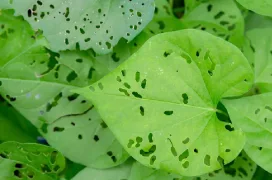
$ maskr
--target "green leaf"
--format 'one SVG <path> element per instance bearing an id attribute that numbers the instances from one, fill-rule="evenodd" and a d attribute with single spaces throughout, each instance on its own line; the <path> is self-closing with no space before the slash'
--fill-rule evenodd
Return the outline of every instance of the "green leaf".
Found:
<path id="1" fill-rule="evenodd" d="M 137 162 L 134 163 L 132 167 L 130 177 L 127 179 L 132 180 L 140 180 L 138 179 L 145 180 L 199 180 L 203 179 L 208 180 L 252 180 L 252 178 L 255 172 L 257 166 L 256 165 L 246 154 L 245 152 L 241 152 L 237 158 L 229 164 L 225 165 L 223 169 L 217 170 L 213 172 L 206 174 L 202 176 L 192 177 L 184 177 L 172 174 L 170 174 L 166 172 L 161 170 L 157 170 L 146 167 Z"/>
<path id="2" fill-rule="evenodd" d="M 15 141 L 24 143 L 25 142 L 36 142 L 36 138 L 38 135 L 35 128 L 29 123 L 27 119 L 26 119 L 15 110 L 15 109 L 4 102 L 0 102 L 0 140 L 3 141 Z"/>
<path id="3" fill-rule="evenodd" d="M 224 100 L 223 103 L 227 108 L 230 115 L 232 121 L 235 127 L 240 128 L 245 132 L 247 139 L 247 143 L 245 147 L 245 150 L 251 159 L 252 159 L 260 166 L 271 173 L 272 171 L 272 163 L 271 159 L 272 147 L 272 126 L 271 122 L 272 118 L 272 93 L 266 93 L 264 94 L 232 100 Z"/>
<path id="4" fill-rule="evenodd" d="M 0 35 L 0 48 L 0 54 L 6 54 L 0 57 L 0 94 L 18 111 L 29 120 L 32 124 L 36 126 L 51 146 L 57 149 L 72 161 L 88 166 L 99 168 L 106 168 L 118 165 L 126 160 L 128 155 L 113 135 L 101 117 L 99 116 L 92 103 L 88 101 L 83 97 L 69 91 L 73 89 L 86 86 L 90 83 L 95 82 L 113 69 L 120 63 L 124 61 L 127 55 L 125 53 L 120 56 L 122 45 L 112 54 L 98 60 L 88 52 L 71 51 L 58 53 L 54 53 L 44 47 L 44 40 L 40 37 L 30 38 L 34 33 L 29 26 L 20 18 L 15 18 L 8 13 L 2 12 L 0 19 L 1 24 L 3 23 L 6 29 L 1 34 L 8 34 L 4 38 Z M 18 26 L 24 27 L 23 31 L 16 30 Z M 24 43 L 22 48 L 18 42 Z M 112 152 L 111 157 L 106 153 Z M 18 46 L 18 49 L 13 48 Z"/>
<path id="5" fill-rule="evenodd" d="M 91 179 L 104 180 L 112 180 L 114 179 L 119 180 L 123 180 L 127 179 L 130 173 L 131 167 L 131 161 L 127 161 L 127 162 L 117 167 L 116 167 L 109 169 L 101 170 L 97 169 L 87 168 L 84 169 L 75 176 L 72 180 L 87 180 Z"/>
<path id="6" fill-rule="evenodd" d="M 265 16 L 269 16 L 272 17 L 272 10 L 271 12 L 272 6 L 272 2 L 269 0 L 237 0 L 238 4 L 239 3 L 246 8 L 257 13 Z"/>
<path id="7" fill-rule="evenodd" d="M 251 64 L 254 68 L 254 83 L 257 85 L 260 92 L 264 92 L 271 91 L 272 89 L 272 75 L 271 77 L 272 69 L 272 33 L 271 35 L 272 28 L 265 28 L 261 29 L 255 29 L 251 30 L 246 33 L 247 40 L 243 48 L 243 51 L 245 55 Z"/>
<path id="8" fill-rule="evenodd" d="M 170 174 L 165 171 L 148 168 L 149 167 L 144 166 L 138 162 L 134 162 L 132 166 L 130 175 L 128 179 L 129 180 L 161 180 L 182 180 L 187 179 L 178 175 Z"/>
<path id="9" fill-rule="evenodd" d="M 270 17 L 268 17 L 256 14 L 257 13 L 249 12 L 245 19 L 245 25 L 246 31 L 257 28 L 267 28 L 272 27 L 272 18 Z"/>
<path id="10" fill-rule="evenodd" d="M 69 49 L 74 50 L 78 45 L 83 50 L 92 48 L 97 54 L 105 54 L 111 52 L 113 47 L 117 44 L 120 39 L 124 38 L 130 41 L 138 34 L 140 33 L 153 17 L 154 7 L 154 0 L 140 0 L 136 1 L 118 0 L 101 1 L 91 0 L 87 1 L 81 0 L 58 0 L 60 1 L 51 0 L 47 1 L 43 0 L 38 1 L 34 0 L 27 0 L 23 2 L 20 0 L 2 0 L 0 3 L 0 9 L 14 9 L 17 15 L 22 15 L 31 25 L 35 29 L 41 29 L 49 42 L 52 50 L 57 51 Z M 134 29 L 130 27 L 134 25 Z"/>
<path id="11" fill-rule="evenodd" d="M 65 158 L 59 153 L 54 149 L 50 147 L 36 144 L 22 144 L 14 142 L 7 142 L 0 145 L 0 178 L 9 179 L 16 179 L 20 178 L 29 179 L 42 179 L 40 180 L 56 179 L 65 168 Z"/>
<path id="12" fill-rule="evenodd" d="M 220 168 L 220 163 L 223 159 L 227 163 L 233 160 L 240 152 L 244 144 L 244 134 L 239 130 L 234 130 L 230 124 L 219 121 L 216 116 L 216 108 L 219 100 L 223 97 L 229 97 L 241 95 L 248 91 L 252 84 L 252 71 L 246 59 L 236 47 L 229 43 L 208 33 L 196 30 L 184 30 L 161 34 L 153 37 L 143 45 L 141 49 L 111 73 L 91 86 L 76 91 L 92 101 L 102 117 L 120 142 L 131 155 L 141 163 L 147 166 L 189 176 L 200 175 Z"/>
<path id="13" fill-rule="evenodd" d="M 183 23 L 185 24 L 187 28 L 193 28 L 201 30 L 206 31 L 212 34 L 220 37 L 234 44 L 239 47 L 243 46 L 244 28 L 244 19 L 239 9 L 233 0 L 209 0 L 201 3 L 198 1 L 185 1 L 187 8 L 185 15 L 182 19 Z"/>

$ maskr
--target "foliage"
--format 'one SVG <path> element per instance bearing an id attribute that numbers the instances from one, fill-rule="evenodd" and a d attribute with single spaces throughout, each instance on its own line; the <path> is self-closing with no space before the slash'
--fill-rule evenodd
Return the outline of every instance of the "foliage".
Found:
<path id="1" fill-rule="evenodd" d="M 60 179 L 139 180 L 250 180 L 271 179 L 272 175 L 271 115 L 272 111 L 272 3 L 268 0 L 109 0 L 105 1 L 63 0 L 1 0 L 0 6 L 0 179 L 36 179 L 55 180 Z"/>

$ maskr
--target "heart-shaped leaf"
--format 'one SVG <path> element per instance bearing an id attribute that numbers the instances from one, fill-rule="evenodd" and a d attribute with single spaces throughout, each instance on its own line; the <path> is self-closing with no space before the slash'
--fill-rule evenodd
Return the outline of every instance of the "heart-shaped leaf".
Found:
<path id="1" fill-rule="evenodd" d="M 272 171 L 272 155 L 271 157 L 272 149 L 272 93 L 266 93 L 264 94 L 232 100 L 224 100 L 223 103 L 227 108 L 234 126 L 240 128 L 245 132 L 247 139 L 247 145 L 245 146 L 245 150 L 250 157 L 260 166 L 271 173 Z"/>
<path id="2" fill-rule="evenodd" d="M 155 36 L 145 43 L 139 51 L 133 55 L 125 62 L 111 73 L 91 86 L 76 91 L 92 101 L 97 108 L 100 114 L 117 138 L 129 153 L 142 164 L 164 170 L 189 176 L 200 175 L 220 168 L 220 164 L 223 160 L 227 163 L 232 161 L 240 152 L 244 144 L 244 134 L 239 130 L 234 130 L 230 124 L 219 121 L 216 116 L 216 108 L 219 101 L 222 97 L 238 96 L 248 91 L 252 84 L 252 71 L 245 57 L 235 46 L 221 39 L 207 33 L 196 30 L 183 30 Z"/>
<path id="3" fill-rule="evenodd" d="M 98 61 L 88 52 L 83 52 L 75 51 L 71 52 L 53 53 L 44 47 L 45 41 L 40 36 L 36 36 L 28 24 L 20 18 L 14 18 L 11 12 L 7 12 L 3 11 L 0 17 L 0 24 L 4 25 L 5 29 L 1 32 L 0 39 L 0 53 L 4 55 L 0 57 L 0 94 L 13 106 L 33 124 L 35 125 L 46 139 L 48 143 L 73 161 L 88 166 L 99 168 L 106 168 L 118 165 L 126 160 L 128 155 L 113 135 L 105 123 L 98 114 L 93 106 L 93 104 L 80 95 L 69 92 L 73 89 L 86 86 L 90 83 L 95 82 L 113 69 L 127 57 L 126 53 L 122 53 L 122 58 L 119 53 L 120 49 L 125 52 L 124 48 L 119 48 L 112 54 Z M 22 42 L 22 44 L 17 43 Z"/>
<path id="4" fill-rule="evenodd" d="M 0 179 L 24 179 L 28 180 L 33 179 L 50 180 L 56 179 L 65 168 L 65 158 L 58 152 L 54 149 L 50 147 L 37 144 L 22 144 L 14 142 L 6 142 L 0 145 Z"/>
<path id="5" fill-rule="evenodd" d="M 69 49 L 74 50 L 78 46 L 83 50 L 92 48 L 96 52 L 99 54 L 105 54 L 111 52 L 113 47 L 117 44 L 120 39 L 124 38 L 130 41 L 138 34 L 140 33 L 153 17 L 154 9 L 154 0 L 139 0 L 135 1 L 121 0 L 108 0 L 104 1 L 88 0 L 56 0 L 27 0 L 23 1 L 19 0 L 1 0 L 0 5 L 0 9 L 14 9 L 17 15 L 22 15 L 31 25 L 35 29 L 41 29 L 49 42 L 52 50 L 57 51 Z"/>

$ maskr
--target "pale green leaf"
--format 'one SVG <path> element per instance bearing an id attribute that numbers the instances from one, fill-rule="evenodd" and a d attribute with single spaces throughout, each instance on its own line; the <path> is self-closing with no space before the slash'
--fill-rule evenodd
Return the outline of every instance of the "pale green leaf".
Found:
<path id="1" fill-rule="evenodd" d="M 269 16 L 272 17 L 272 1 L 270 0 L 237 0 L 237 2 L 238 2 L 243 6 L 248 9 L 257 13 L 265 16 Z"/>
<path id="2" fill-rule="evenodd" d="M 191 177 L 184 177 L 172 174 L 170 174 L 166 172 L 161 170 L 157 170 L 146 167 L 137 162 L 134 163 L 132 167 L 130 177 L 127 179 L 132 180 L 140 180 L 138 179 L 145 180 L 252 180 L 252 178 L 255 172 L 257 166 L 256 165 L 246 154 L 247 153 L 243 152 L 239 154 L 239 155 L 234 161 L 224 166 L 224 168 L 201 176 Z"/>
<path id="3" fill-rule="evenodd" d="M 272 155 L 271 157 L 272 149 L 272 93 L 266 93 L 264 94 L 232 100 L 224 100 L 223 103 L 227 108 L 234 126 L 243 130 L 246 135 L 247 143 L 245 150 L 250 157 L 260 166 L 271 173 L 272 171 Z"/>
<path id="4" fill-rule="evenodd" d="M 183 23 L 185 24 L 187 28 L 193 28 L 205 31 L 220 37 L 234 44 L 239 47 L 243 46 L 244 26 L 244 20 L 242 15 L 234 0 L 207 0 L 204 2 L 200 3 L 200 1 L 188 1 L 184 1 L 187 8 L 184 16 L 182 19 Z"/>
<path id="5" fill-rule="evenodd" d="M 88 0 L 89 1 L 81 0 L 46 0 L 35 1 L 37 0 L 11 0 L 1 0 L 0 5 L 0 9 L 7 9 L 11 8 L 15 10 L 16 15 L 22 15 L 31 25 L 35 29 L 41 29 L 49 42 L 52 50 L 57 51 L 69 49 L 72 50 L 76 49 L 77 44 L 83 50 L 92 48 L 96 52 L 99 54 L 105 54 L 111 52 L 113 47 L 117 44 L 120 39 L 124 38 L 130 41 L 138 34 L 140 33 L 153 17 L 154 7 L 154 0 L 139 0 L 135 1 L 119 0 L 108 0 L 104 1 Z M 131 28 L 132 25 L 135 28 Z"/>
<path id="6" fill-rule="evenodd" d="M 43 39 L 39 37 L 31 38 L 32 33 L 30 26 L 19 18 L 14 18 L 11 13 L 2 12 L 0 18 L 0 22 L 4 24 L 5 28 L 1 35 L 6 34 L 4 37 L 0 35 L 0 48 L 0 53 L 6 55 L 0 57 L 0 93 L 12 106 L 29 120 L 32 124 L 36 126 L 51 146 L 57 149 L 72 161 L 89 166 L 99 168 L 106 168 L 118 165 L 126 160 L 128 155 L 112 134 L 107 126 L 98 114 L 92 104 L 83 97 L 69 91 L 79 87 L 83 87 L 98 80 L 124 60 L 128 55 L 124 53 L 121 57 L 119 52 L 123 45 L 115 52 L 98 61 L 88 52 L 83 52 L 76 51 L 70 52 L 54 53 L 45 48 Z M 25 28 L 22 32 L 17 29 L 18 25 Z M 111 157 L 106 153 L 112 152 Z M 20 42 L 25 44 L 18 44 Z"/>
<path id="7" fill-rule="evenodd" d="M 117 167 L 116 167 L 109 169 L 101 170 L 97 169 L 87 168 L 84 169 L 75 176 L 72 180 L 112 180 L 126 180 L 129 176 L 131 170 L 131 166 L 132 162 L 131 161 L 127 161 L 127 162 Z"/>
<path id="8" fill-rule="evenodd" d="M 243 51 L 245 55 L 251 64 L 254 68 L 254 82 L 258 87 L 260 92 L 264 92 L 271 91 L 272 89 L 272 35 L 272 28 L 264 28 L 260 29 L 255 29 L 251 30 L 246 33 L 247 40 L 243 48 Z"/>
<path id="9" fill-rule="evenodd" d="M 153 37 L 143 45 L 141 49 L 111 73 L 91 86 L 77 91 L 93 102 L 100 114 L 117 138 L 129 153 L 141 163 L 147 166 L 189 176 L 200 175 L 220 168 L 220 163 L 223 158 L 227 163 L 233 160 L 240 152 L 244 144 L 244 135 L 239 129 L 233 130 L 230 124 L 219 121 L 216 116 L 216 111 L 217 104 L 222 97 L 230 97 L 244 94 L 251 87 L 253 77 L 251 69 L 245 57 L 236 47 L 220 38 L 198 30 L 183 30 L 174 32 L 161 34 Z"/>
<path id="10" fill-rule="evenodd" d="M 25 180 L 36 179 L 47 180 L 56 179 L 65 168 L 65 158 L 58 152 L 54 149 L 50 147 L 37 144 L 22 144 L 14 142 L 7 142 L 0 144 L 0 179 L 13 179 L 24 178 Z"/>
<path id="11" fill-rule="evenodd" d="M 245 19 L 245 27 L 246 31 L 257 28 L 267 28 L 272 27 L 272 17 L 263 16 L 252 12 L 249 12 Z"/>

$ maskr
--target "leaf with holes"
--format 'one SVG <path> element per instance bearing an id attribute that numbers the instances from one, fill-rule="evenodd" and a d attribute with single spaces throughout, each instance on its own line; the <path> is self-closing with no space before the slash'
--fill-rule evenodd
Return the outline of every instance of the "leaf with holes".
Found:
<path id="1" fill-rule="evenodd" d="M 22 144 L 14 142 L 6 142 L 1 144 L 0 145 L 0 178 L 9 179 L 16 179 L 20 178 L 27 179 L 40 179 L 42 180 L 55 179 L 61 174 L 65 167 L 65 158 L 58 152 L 54 149 L 50 147 L 36 144 Z"/>
<path id="2" fill-rule="evenodd" d="M 172 174 L 170 174 L 166 172 L 161 170 L 157 170 L 146 167 L 137 162 L 134 163 L 132 167 L 131 172 L 129 179 L 130 180 L 137 180 L 141 179 L 148 180 L 252 180 L 252 178 L 257 167 L 255 163 L 247 156 L 245 152 L 243 152 L 239 154 L 239 155 L 235 160 L 228 164 L 223 167 L 225 168 L 197 177 L 184 177 Z"/>
<path id="3" fill-rule="evenodd" d="M 258 91 L 263 92 L 271 92 L 272 90 L 272 36 L 271 31 L 272 33 L 272 28 L 264 28 L 262 29 L 254 29 L 247 32 L 246 35 L 248 40 L 246 42 L 243 48 L 243 51 L 245 55 L 248 59 L 252 66 L 254 67 L 255 79 L 254 81 L 258 88 Z"/>
<path id="4" fill-rule="evenodd" d="M 112 179 L 121 180 L 126 180 L 129 176 L 131 170 L 131 166 L 132 162 L 130 160 L 125 163 L 117 167 L 116 167 L 109 169 L 101 170 L 97 169 L 87 168 L 84 169 L 75 176 L 72 180 L 88 180 L 92 179 L 107 180 L 114 180 Z"/>
<path id="5" fill-rule="evenodd" d="M 232 121 L 235 127 L 242 128 L 246 135 L 247 139 L 247 145 L 245 146 L 245 150 L 250 157 L 260 166 L 271 173 L 272 171 L 272 160 L 271 162 L 272 145 L 272 93 L 267 93 L 263 94 L 249 97 L 246 97 L 234 100 L 224 100 L 223 102 L 227 109 L 230 115 Z"/>
<path id="6" fill-rule="evenodd" d="M 198 30 L 183 30 L 175 32 L 166 33 L 155 36 L 146 42 L 138 52 L 133 55 L 113 72 L 91 86 L 76 91 L 92 101 L 105 121 L 126 150 L 137 160 L 144 165 L 188 176 L 200 175 L 220 168 L 220 163 L 232 161 L 240 152 L 244 144 L 244 134 L 238 129 L 233 129 L 230 124 L 219 121 L 216 116 L 217 104 L 221 98 L 241 95 L 248 91 L 252 84 L 253 75 L 250 67 L 245 57 L 236 47 L 220 38 Z"/>
<path id="7" fill-rule="evenodd" d="M 57 51 L 69 49 L 74 50 L 77 46 L 84 50 L 91 48 L 98 54 L 105 54 L 111 52 L 113 47 L 117 44 L 120 39 L 124 38 L 130 41 L 138 34 L 140 33 L 153 17 L 154 7 L 154 0 L 140 0 L 136 1 L 120 0 L 113 0 L 101 1 L 91 0 L 87 1 L 83 0 L 61 0 L 57 1 L 53 0 L 26 0 L 23 2 L 20 0 L 2 0 L 0 3 L 0 9 L 14 9 L 17 15 L 22 15 L 31 24 L 34 29 L 41 29 L 49 42 L 52 50 Z"/>
<path id="8" fill-rule="evenodd" d="M 220 37 L 234 44 L 239 47 L 243 46 L 244 28 L 244 19 L 239 9 L 233 0 L 209 0 L 196 6 L 191 10 L 186 12 L 185 16 L 182 19 L 183 23 L 189 28 L 193 28 L 203 30 Z"/>
<path id="9" fill-rule="evenodd" d="M 36 138 L 38 134 L 35 127 L 29 123 L 27 119 L 26 119 L 15 110 L 15 109 L 4 102 L 1 102 L 1 96 L 0 99 L 0 141 L 15 141 L 24 143 L 27 142 L 36 142 Z"/>
<path id="10" fill-rule="evenodd" d="M 143 32 L 151 35 L 152 36 L 160 33 L 173 31 L 177 30 L 184 29 L 184 25 L 182 23 L 179 19 L 175 17 L 171 7 L 173 3 L 172 1 L 160 0 L 155 0 L 155 4 L 156 4 L 154 17 L 152 20 L 144 30 Z"/>
<path id="11" fill-rule="evenodd" d="M 5 55 L 0 57 L 0 94 L 34 125 L 35 125 L 46 139 L 50 145 L 57 149 L 72 161 L 97 168 L 106 168 L 115 166 L 125 161 L 128 155 L 116 139 L 93 107 L 92 103 L 88 101 L 83 97 L 77 94 L 69 92 L 73 89 L 86 86 L 90 83 L 95 82 L 124 60 L 125 54 L 120 55 L 118 51 L 106 58 L 116 57 L 108 62 L 105 57 L 104 61 L 98 61 L 87 52 L 70 52 L 54 53 L 44 47 L 44 41 L 39 37 L 31 37 L 33 33 L 28 25 L 19 18 L 15 18 L 3 11 L 0 17 L 0 22 L 5 24 L 5 29 L 1 34 L 6 34 L 4 38 L 0 35 L 0 48 L 0 54 Z M 24 27 L 22 31 L 17 30 L 17 27 Z M 8 19 L 14 19 L 14 21 L 5 21 Z M 118 57 L 118 62 L 113 61 Z M 24 43 L 18 45 L 18 41 Z M 108 152 L 112 153 L 109 157 Z"/>
<path id="12" fill-rule="evenodd" d="M 238 4 L 239 3 L 246 8 L 257 13 L 265 16 L 269 16 L 272 17 L 272 10 L 271 12 L 272 6 L 272 1 L 270 0 L 237 0 Z"/>

